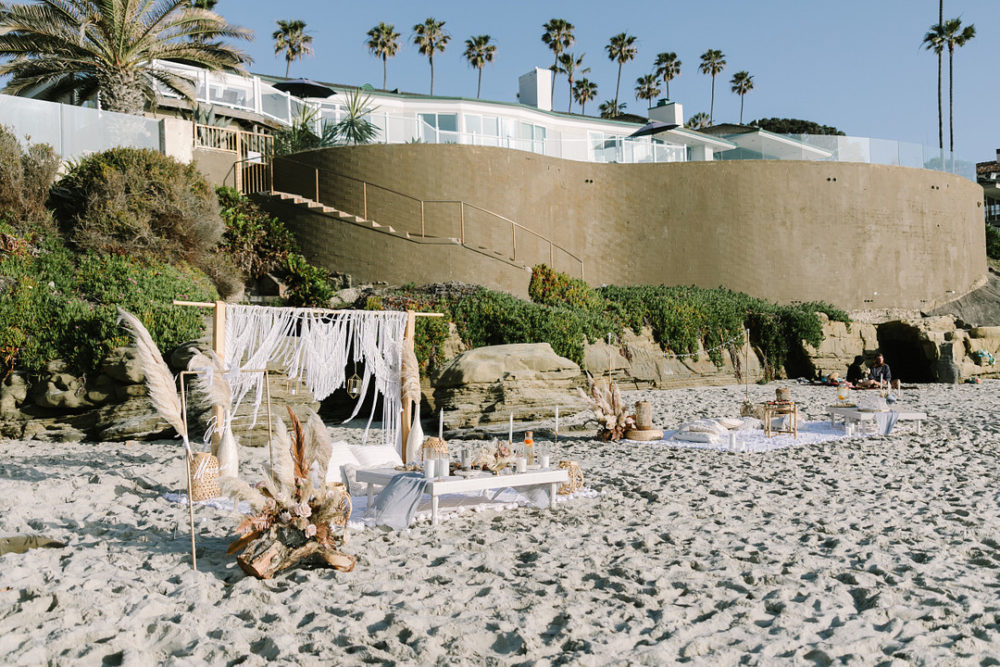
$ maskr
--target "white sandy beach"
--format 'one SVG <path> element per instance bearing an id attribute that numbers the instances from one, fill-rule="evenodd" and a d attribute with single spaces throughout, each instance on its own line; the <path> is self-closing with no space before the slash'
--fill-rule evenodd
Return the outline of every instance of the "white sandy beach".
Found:
<path id="1" fill-rule="evenodd" d="M 166 502 L 162 494 L 183 489 L 179 442 L 78 444 L 0 442 L 0 537 L 33 533 L 64 541 L 68 547 L 0 556 L 0 654 L 8 664 L 265 664 L 352 664 L 667 663 L 688 659 L 700 664 L 990 664 L 1000 652 L 1000 419 L 1000 380 L 979 385 L 925 385 L 904 394 L 904 406 L 929 413 L 921 436 L 903 422 L 892 436 L 846 439 L 753 455 L 688 449 L 657 444 L 605 443 L 575 436 L 553 448 L 553 458 L 579 460 L 589 486 L 604 495 L 560 504 L 554 512 L 530 508 L 459 515 L 435 530 L 423 523 L 402 534 L 373 528 L 354 533 L 344 550 L 360 557 L 353 573 L 295 569 L 269 582 L 247 578 L 225 552 L 237 520 L 231 513 L 197 507 L 199 572 L 190 571 L 186 506 Z M 627 393 L 653 402 L 656 425 L 667 429 L 691 418 L 736 416 L 745 389 L 733 386 Z M 786 383 L 810 420 L 820 420 L 836 389 Z M 256 481 L 267 451 L 242 449 L 244 479 Z M 772 398 L 776 384 L 749 387 L 753 401 Z"/>

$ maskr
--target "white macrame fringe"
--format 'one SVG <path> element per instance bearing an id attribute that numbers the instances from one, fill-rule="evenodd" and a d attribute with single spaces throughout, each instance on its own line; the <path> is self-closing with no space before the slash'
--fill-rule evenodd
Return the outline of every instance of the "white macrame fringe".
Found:
<path id="1" fill-rule="evenodd" d="M 401 440 L 400 358 L 407 313 L 400 311 L 371 311 L 319 312 L 309 309 L 229 305 L 226 311 L 226 365 L 230 370 L 227 377 L 234 397 L 231 415 L 250 392 L 254 395 L 253 425 L 263 400 L 265 375 L 261 373 L 240 373 L 239 368 L 258 369 L 267 368 L 269 364 L 278 364 L 290 379 L 303 381 L 318 402 L 345 385 L 348 362 L 362 363 L 364 367 L 361 391 L 349 420 L 356 417 L 373 383 L 375 393 L 364 436 L 366 442 L 379 394 L 383 399 L 383 442 L 400 450 Z"/>

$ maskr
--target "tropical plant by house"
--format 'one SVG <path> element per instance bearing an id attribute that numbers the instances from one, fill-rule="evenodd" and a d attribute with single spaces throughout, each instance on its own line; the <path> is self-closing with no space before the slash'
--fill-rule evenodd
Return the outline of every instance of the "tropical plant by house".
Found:
<path id="1" fill-rule="evenodd" d="M 542 25 L 544 30 L 541 39 L 554 54 L 554 62 L 550 69 L 553 71 L 553 77 L 559 70 L 559 56 L 574 43 L 575 39 L 574 31 L 576 26 L 564 19 L 554 18 Z M 554 106 L 554 84 L 550 92 L 550 106 Z"/>
<path id="2" fill-rule="evenodd" d="M 732 78 L 730 82 L 732 87 L 731 90 L 740 96 L 741 101 L 739 122 L 741 126 L 742 124 L 744 105 L 744 99 L 746 94 L 754 89 L 753 76 L 746 71 L 738 71 Z"/>
<path id="3" fill-rule="evenodd" d="M 187 0 L 163 0 L 159 2 L 127 2 L 123 0 L 42 0 L 32 4 L 10 4 L 0 10 L 0 61 L 0 77 L 9 76 L 5 90 L 8 94 L 33 96 L 57 101 L 68 95 L 82 101 L 96 96 L 102 108 L 136 115 L 157 98 L 156 86 L 160 86 L 189 100 L 194 101 L 194 81 L 156 67 L 156 60 L 178 60 L 210 70 L 243 71 L 242 65 L 250 60 L 247 54 L 222 41 L 228 39 L 252 39 L 252 33 L 244 28 L 231 25 L 211 10 L 192 7 Z"/>
<path id="4" fill-rule="evenodd" d="M 624 104 L 619 106 L 619 97 L 621 73 L 623 64 L 634 59 L 637 56 L 636 37 L 623 32 L 616 35 L 611 38 L 605 48 L 608 54 L 609 59 L 618 63 L 618 70 L 616 88 L 616 93 L 614 99 L 615 106 L 620 110 L 624 108 Z"/>
<path id="5" fill-rule="evenodd" d="M 615 118 L 624 113 L 628 103 L 622 102 L 620 103 L 616 100 L 607 100 L 599 105 L 600 116 L 603 118 Z"/>
<path id="6" fill-rule="evenodd" d="M 301 20 L 277 20 L 278 29 L 272 33 L 275 55 L 283 53 L 286 61 L 286 67 L 285 78 L 289 76 L 291 63 L 313 53 L 312 47 L 313 37 L 306 32 L 306 23 Z"/>
<path id="7" fill-rule="evenodd" d="M 433 95 L 434 85 L 434 52 L 444 52 L 447 44 L 452 36 L 444 30 L 445 21 L 439 21 L 429 16 L 423 23 L 414 25 L 414 33 L 413 42 L 418 48 L 419 53 L 428 57 L 430 68 L 430 95 Z"/>
<path id="8" fill-rule="evenodd" d="M 572 53 L 564 53 L 559 56 L 559 61 L 558 72 L 566 75 L 568 79 L 569 89 L 569 103 L 568 112 L 571 112 L 572 103 L 574 98 L 574 84 L 577 74 L 585 74 L 590 72 L 590 68 L 581 68 L 585 54 L 576 55 Z"/>
<path id="9" fill-rule="evenodd" d="M 466 47 L 464 55 L 470 65 L 476 69 L 478 73 L 477 92 L 477 100 L 480 96 L 481 92 L 481 86 L 482 72 L 485 65 L 493 62 L 496 52 L 496 45 L 490 44 L 491 38 L 489 35 L 478 35 L 470 38 L 465 41 Z"/>
<path id="10" fill-rule="evenodd" d="M 714 124 L 714 88 L 716 76 L 724 70 L 726 65 L 725 56 L 721 50 L 710 49 L 701 55 L 701 63 L 699 66 L 699 71 L 704 74 L 709 74 L 712 80 L 711 97 L 711 102 L 709 116 L 709 124 Z"/>
<path id="11" fill-rule="evenodd" d="M 336 133 L 334 124 L 320 121 L 320 113 L 318 108 L 302 105 L 298 110 L 290 126 L 282 128 L 275 132 L 273 148 L 274 155 L 281 156 L 308 150 L 336 145 Z"/>
<path id="12" fill-rule="evenodd" d="M 585 104 L 590 101 L 596 98 L 598 91 L 597 84 L 585 78 L 579 80 L 574 84 L 573 91 L 573 95 L 575 99 L 581 106 L 580 114 L 585 114 Z"/>
<path id="13" fill-rule="evenodd" d="M 346 115 L 333 128 L 334 135 L 338 141 L 354 145 L 371 143 L 377 135 L 378 128 L 367 118 L 377 107 L 371 107 L 372 97 L 364 93 L 360 89 L 356 89 L 346 97 Z"/>
<path id="14" fill-rule="evenodd" d="M 387 88 L 387 59 L 396 55 L 398 51 L 400 34 L 396 32 L 393 24 L 388 24 L 381 22 L 367 32 L 368 39 L 367 46 L 370 52 L 383 61 L 383 89 Z"/>
<path id="15" fill-rule="evenodd" d="M 674 52 L 665 52 L 657 55 L 655 62 L 655 73 L 657 78 L 663 80 L 667 99 L 670 99 L 669 86 L 670 81 L 681 75 L 681 70 L 682 62 Z"/>

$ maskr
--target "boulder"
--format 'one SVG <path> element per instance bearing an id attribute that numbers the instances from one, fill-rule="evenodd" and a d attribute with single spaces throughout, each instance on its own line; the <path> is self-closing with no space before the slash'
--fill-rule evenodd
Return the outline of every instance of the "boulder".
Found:
<path id="1" fill-rule="evenodd" d="M 849 328 L 845 323 L 831 320 L 823 313 L 818 313 L 821 322 L 824 339 L 817 348 L 803 342 L 803 348 L 818 375 L 827 376 L 835 372 L 842 378 L 847 377 L 849 367 L 853 365 L 858 357 L 866 357 L 873 356 L 879 347 L 877 327 L 873 324 L 865 322 L 852 322 Z"/>
<path id="2" fill-rule="evenodd" d="M 56 373 L 35 384 L 31 390 L 32 401 L 40 407 L 54 409 L 77 410 L 93 406 L 87 401 L 83 381 L 68 373 Z"/>
<path id="3" fill-rule="evenodd" d="M 140 384 L 146 379 L 137 356 L 137 350 L 133 347 L 121 347 L 113 350 L 104 361 L 100 369 L 101 373 L 122 384 Z"/>
<path id="4" fill-rule="evenodd" d="M 513 411 L 517 421 L 528 421 L 553 417 L 556 405 L 564 415 L 586 409 L 586 404 L 576 389 L 585 387 L 585 377 L 577 364 L 556 354 L 548 343 L 491 346 L 470 350 L 459 355 L 443 371 L 435 384 L 435 408 L 447 411 L 449 423 L 459 428 L 467 428 L 505 421 Z"/>
<path id="5" fill-rule="evenodd" d="M 144 396 L 131 399 L 119 404 L 108 405 L 96 410 L 95 438 L 100 441 L 147 440 L 168 436 L 173 429 L 156 412 L 148 398 Z"/>
<path id="6" fill-rule="evenodd" d="M 31 420 L 25 424 L 20 439 L 47 442 L 76 442 L 84 440 L 86 436 L 85 432 L 71 425 L 47 420 Z"/>
<path id="7" fill-rule="evenodd" d="M 191 341 L 182 344 L 173 350 L 167 357 L 168 365 L 175 371 L 182 371 L 188 369 L 188 364 L 193 356 L 198 352 L 205 353 L 213 348 L 207 341 Z"/>
<path id="8" fill-rule="evenodd" d="M 736 357 L 726 350 L 722 355 L 722 366 L 716 366 L 699 342 L 698 354 L 680 356 L 663 350 L 653 337 L 652 329 L 646 325 L 638 335 L 629 330 L 624 333 L 620 343 L 609 344 L 604 341 L 585 344 L 583 369 L 597 378 L 608 373 L 610 368 L 616 382 L 624 389 L 667 388 L 682 386 L 701 386 L 731 384 L 736 382 L 736 363 L 741 367 L 748 364 L 749 377 L 754 382 L 762 376 L 762 367 L 754 352 L 747 355 L 745 346 L 739 347 Z"/>
<path id="9" fill-rule="evenodd" d="M 15 414 L 20 412 L 17 409 L 26 399 L 28 392 L 28 385 L 23 373 L 13 372 L 0 384 L 0 419 L 7 419 Z"/>

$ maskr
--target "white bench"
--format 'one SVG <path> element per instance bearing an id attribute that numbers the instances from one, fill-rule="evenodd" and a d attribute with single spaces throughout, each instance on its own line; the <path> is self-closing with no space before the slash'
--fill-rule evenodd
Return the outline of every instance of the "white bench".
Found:
<path id="1" fill-rule="evenodd" d="M 548 485 L 550 509 L 555 507 L 555 499 L 559 486 L 569 481 L 568 470 L 556 468 L 529 471 L 524 473 L 497 475 L 491 473 L 471 471 L 464 476 L 450 476 L 427 480 L 424 493 L 431 496 L 432 526 L 438 526 L 438 515 L 439 497 L 446 494 L 541 485 Z M 395 476 L 403 473 L 394 469 L 374 469 L 370 470 L 357 470 L 356 481 L 367 484 L 368 507 L 372 505 L 375 485 L 385 486 Z"/>
<path id="2" fill-rule="evenodd" d="M 830 416 L 830 422 L 831 426 L 835 425 L 836 420 L 838 417 L 842 418 L 845 424 L 850 423 L 875 422 L 877 412 L 871 411 L 866 411 L 853 407 L 829 406 L 827 410 Z M 917 434 L 921 434 L 922 421 L 927 419 L 927 414 L 923 412 L 900 410 L 896 410 L 897 414 L 897 422 L 902 421 L 913 421 L 917 423 L 915 429 Z"/>

